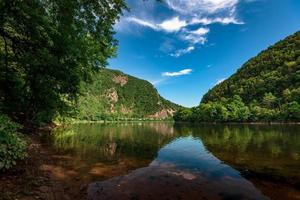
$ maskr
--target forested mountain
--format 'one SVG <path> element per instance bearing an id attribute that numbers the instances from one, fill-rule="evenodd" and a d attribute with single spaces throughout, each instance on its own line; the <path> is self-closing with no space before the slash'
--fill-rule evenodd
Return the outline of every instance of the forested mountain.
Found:
<path id="1" fill-rule="evenodd" d="M 263 120 L 270 121 L 296 121 L 300 120 L 300 31 L 279 42 L 265 50 L 255 57 L 246 62 L 238 71 L 225 81 L 217 85 L 205 94 L 199 106 L 190 110 L 181 110 L 176 117 L 179 120 L 210 121 L 259 121 Z"/>
<path id="2" fill-rule="evenodd" d="M 178 110 L 179 106 L 161 97 L 151 83 L 148 82 L 123 73 L 119 71 L 107 69 L 100 69 L 99 71 L 95 72 L 90 83 L 86 82 L 82 83 L 81 88 L 82 94 L 79 98 L 78 102 L 76 118 L 82 120 L 114 120 L 124 118 L 149 118 L 162 119 L 172 117 L 174 112 Z"/>

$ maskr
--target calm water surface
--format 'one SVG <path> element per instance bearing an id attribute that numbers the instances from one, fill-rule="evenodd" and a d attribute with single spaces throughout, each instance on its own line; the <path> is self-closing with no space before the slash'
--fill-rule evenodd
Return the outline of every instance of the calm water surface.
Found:
<path id="1" fill-rule="evenodd" d="M 78 181 L 88 184 L 88 196 L 92 199 L 300 199 L 300 126 L 258 125 L 176 125 L 169 123 L 121 123 L 119 124 L 80 124 L 56 130 L 49 143 L 55 154 L 55 165 L 46 167 L 52 167 L 56 177 L 63 180 Z"/>

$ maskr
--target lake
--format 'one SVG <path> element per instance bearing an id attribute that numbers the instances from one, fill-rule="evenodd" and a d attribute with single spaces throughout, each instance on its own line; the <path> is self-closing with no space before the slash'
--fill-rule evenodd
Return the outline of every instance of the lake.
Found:
<path id="1" fill-rule="evenodd" d="M 165 122 L 133 122 L 131 123 L 92 124 L 79 124 L 57 129 L 47 141 L 48 145 L 54 153 L 55 163 L 51 167 L 57 179 L 66 181 L 66 183 L 75 182 L 86 185 L 87 195 L 92 200 L 105 199 L 233 199 L 300 199 L 300 126 L 294 125 L 191 125 L 183 124 L 179 125 Z"/>

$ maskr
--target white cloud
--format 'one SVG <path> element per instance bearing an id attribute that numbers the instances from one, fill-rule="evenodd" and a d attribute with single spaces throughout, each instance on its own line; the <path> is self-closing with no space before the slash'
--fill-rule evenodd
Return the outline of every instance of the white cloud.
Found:
<path id="1" fill-rule="evenodd" d="M 226 25 L 231 24 L 238 25 L 245 24 L 242 20 L 238 18 L 237 11 L 237 5 L 242 2 L 247 2 L 258 1 L 256 0 L 164 0 L 165 4 L 171 12 L 157 14 L 157 9 L 158 3 L 154 1 L 144 1 L 128 0 L 131 12 L 127 12 L 115 26 L 118 31 L 133 33 L 139 33 L 139 31 L 133 31 L 135 30 L 132 24 L 138 25 L 141 27 L 148 28 L 157 31 L 163 32 L 168 34 L 161 34 L 168 39 L 175 41 L 168 45 L 162 44 L 159 50 L 163 49 L 164 53 L 171 56 L 176 57 L 192 52 L 199 45 L 203 45 L 208 41 L 207 36 L 214 28 L 209 25 L 216 24 Z M 187 45 L 187 48 L 176 50 L 176 47 L 183 45 L 181 44 Z"/>
<path id="2" fill-rule="evenodd" d="M 196 35 L 202 36 L 207 34 L 207 32 L 208 34 L 210 30 L 207 28 L 199 27 L 201 28 L 196 29 L 198 30 L 190 31 L 189 33 Z"/>
<path id="3" fill-rule="evenodd" d="M 167 79 L 159 79 L 157 80 L 153 80 L 149 82 L 153 85 L 156 86 L 165 81 Z"/>
<path id="4" fill-rule="evenodd" d="M 185 20 L 180 20 L 178 16 L 173 18 L 165 20 L 160 23 L 154 23 L 148 20 L 141 19 L 134 17 L 129 17 L 128 16 L 127 21 L 130 22 L 146 27 L 150 28 L 157 31 L 174 32 L 180 31 L 183 28 L 188 25 Z"/>
<path id="5" fill-rule="evenodd" d="M 216 80 L 218 81 L 214 84 L 217 85 L 225 81 L 226 79 L 227 78 L 222 78 L 218 80 Z"/>
<path id="6" fill-rule="evenodd" d="M 207 41 L 206 37 L 204 37 L 192 34 L 189 34 L 182 36 L 182 39 L 190 42 L 194 44 L 203 44 Z"/>
<path id="7" fill-rule="evenodd" d="M 193 44 L 203 44 L 207 41 L 206 34 L 208 34 L 210 30 L 207 28 L 206 28 L 201 27 L 196 30 L 192 31 L 187 31 L 181 35 L 181 39 L 188 41 Z"/>
<path id="8" fill-rule="evenodd" d="M 199 18 L 195 17 L 188 23 L 191 24 L 199 24 L 208 25 L 216 23 L 224 24 L 225 25 L 230 24 L 234 24 L 241 25 L 245 23 L 243 22 L 238 20 L 234 17 L 232 16 L 230 17 L 221 17 L 209 18 L 203 17 L 205 18 Z"/>
<path id="9" fill-rule="evenodd" d="M 185 70 L 181 70 L 177 72 L 166 72 L 162 73 L 162 76 L 165 76 L 172 77 L 186 75 L 190 74 L 192 71 L 192 69 L 183 69 Z"/>
<path id="10" fill-rule="evenodd" d="M 186 21 L 182 20 L 180 20 L 178 16 L 173 18 L 172 18 L 164 21 L 158 25 L 160 28 L 167 32 L 176 32 L 180 30 L 184 27 L 188 25 L 187 24 Z"/>
<path id="11" fill-rule="evenodd" d="M 133 17 L 129 17 L 128 19 L 127 17 L 127 21 L 135 23 L 142 26 L 150 28 L 155 30 L 159 30 L 160 28 L 154 23 L 148 21 Z"/>
<path id="12" fill-rule="evenodd" d="M 217 12 L 221 12 L 221 11 L 234 9 L 238 2 L 238 0 L 166 0 L 167 5 L 172 9 L 180 13 L 185 14 L 189 14 L 191 13 L 200 15 L 207 14 L 213 14 Z"/>
<path id="13" fill-rule="evenodd" d="M 170 56 L 175 57 L 179 57 L 185 54 L 192 52 L 195 48 L 194 46 L 189 46 L 189 47 L 182 49 L 177 50 L 175 53 L 170 54 Z"/>

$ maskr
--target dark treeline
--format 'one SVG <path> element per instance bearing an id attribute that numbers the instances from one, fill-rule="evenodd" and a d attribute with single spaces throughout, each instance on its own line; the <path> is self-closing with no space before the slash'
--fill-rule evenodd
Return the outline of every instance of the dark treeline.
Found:
<path id="1" fill-rule="evenodd" d="M 228 79 L 217 85 L 206 94 L 204 96 L 199 106 L 189 109 L 182 109 L 174 116 L 175 120 L 180 121 L 209 122 L 238 122 L 261 121 L 300 121 L 300 32 L 297 32 L 264 51 L 244 64 L 237 72 Z"/>

